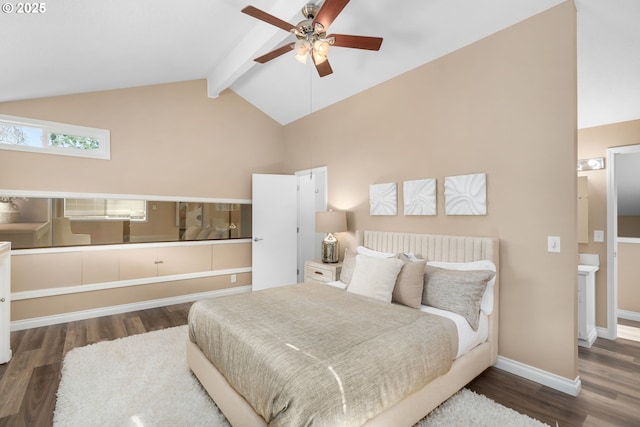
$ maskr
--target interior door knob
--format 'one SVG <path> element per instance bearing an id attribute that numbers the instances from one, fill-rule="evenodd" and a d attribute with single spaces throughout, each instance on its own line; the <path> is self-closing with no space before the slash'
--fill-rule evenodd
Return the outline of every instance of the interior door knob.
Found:
<path id="1" fill-rule="evenodd" d="M 258 242 L 264 239 L 262 238 L 257 238 L 257 237 L 253 239 L 255 241 L 253 242 Z"/>
<path id="2" fill-rule="evenodd" d="M 3 296 L 1 299 L 0 297 L 0 302 L 3 303 L 5 302 L 5 298 Z"/>

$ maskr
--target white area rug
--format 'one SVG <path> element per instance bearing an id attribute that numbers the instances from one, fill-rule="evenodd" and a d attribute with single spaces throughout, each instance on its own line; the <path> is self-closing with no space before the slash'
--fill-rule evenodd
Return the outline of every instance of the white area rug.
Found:
<path id="1" fill-rule="evenodd" d="M 65 356 L 60 385 L 58 391 L 53 423 L 55 427 L 92 426 L 228 426 L 229 424 L 188 369 L 185 353 L 187 326 L 181 326 L 73 349 Z M 444 426 L 483 426 L 540 427 L 546 425 L 500 405 L 485 397 L 464 389 L 446 402 L 419 423 L 419 427 Z"/>

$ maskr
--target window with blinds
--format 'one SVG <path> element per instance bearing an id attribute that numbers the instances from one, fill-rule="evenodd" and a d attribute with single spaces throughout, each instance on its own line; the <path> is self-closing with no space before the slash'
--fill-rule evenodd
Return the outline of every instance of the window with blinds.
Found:
<path id="1" fill-rule="evenodd" d="M 64 198 L 64 216 L 72 220 L 126 220 L 142 222 L 147 220 L 147 204 L 146 200 L 110 199 L 80 199 Z"/>

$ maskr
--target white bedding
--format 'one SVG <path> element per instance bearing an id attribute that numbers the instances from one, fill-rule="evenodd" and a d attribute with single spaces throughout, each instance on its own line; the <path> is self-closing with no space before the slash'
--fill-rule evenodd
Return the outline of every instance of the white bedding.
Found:
<path id="1" fill-rule="evenodd" d="M 474 331 L 465 318 L 455 313 L 428 306 L 421 305 L 420 310 L 426 312 L 442 316 L 453 320 L 456 325 L 458 333 L 458 351 L 456 358 L 460 357 L 479 344 L 487 340 L 488 336 L 488 316 L 481 312 L 480 317 L 478 330 Z"/>
<path id="2" fill-rule="evenodd" d="M 478 330 L 474 331 L 465 318 L 455 313 L 424 305 L 421 305 L 420 310 L 425 312 L 442 316 L 451 319 L 456 325 L 458 333 L 458 351 L 456 358 L 460 357 L 479 344 L 487 340 L 488 336 L 488 316 L 481 311 Z M 328 285 L 344 289 L 346 288 L 346 284 L 340 281 L 327 282 Z"/>

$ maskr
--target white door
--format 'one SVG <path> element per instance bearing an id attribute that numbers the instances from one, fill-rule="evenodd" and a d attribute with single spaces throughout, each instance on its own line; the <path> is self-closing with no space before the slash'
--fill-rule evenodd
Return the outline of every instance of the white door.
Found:
<path id="1" fill-rule="evenodd" d="M 327 207 L 326 189 L 327 173 L 327 167 L 322 167 L 296 172 L 298 187 L 298 282 L 304 282 L 304 263 L 307 260 L 318 259 L 321 257 L 321 244 L 325 234 L 315 232 L 315 216 L 317 211 L 325 211 Z"/>
<path id="2" fill-rule="evenodd" d="M 1 241 L 0 246 L 0 364 L 6 363 L 11 359 L 10 338 L 10 254 L 10 243 Z"/>
<path id="3" fill-rule="evenodd" d="M 252 290 L 258 290 L 297 283 L 297 181 L 294 175 L 253 174 L 252 201 L 252 232 L 253 236 L 252 251 Z"/>

